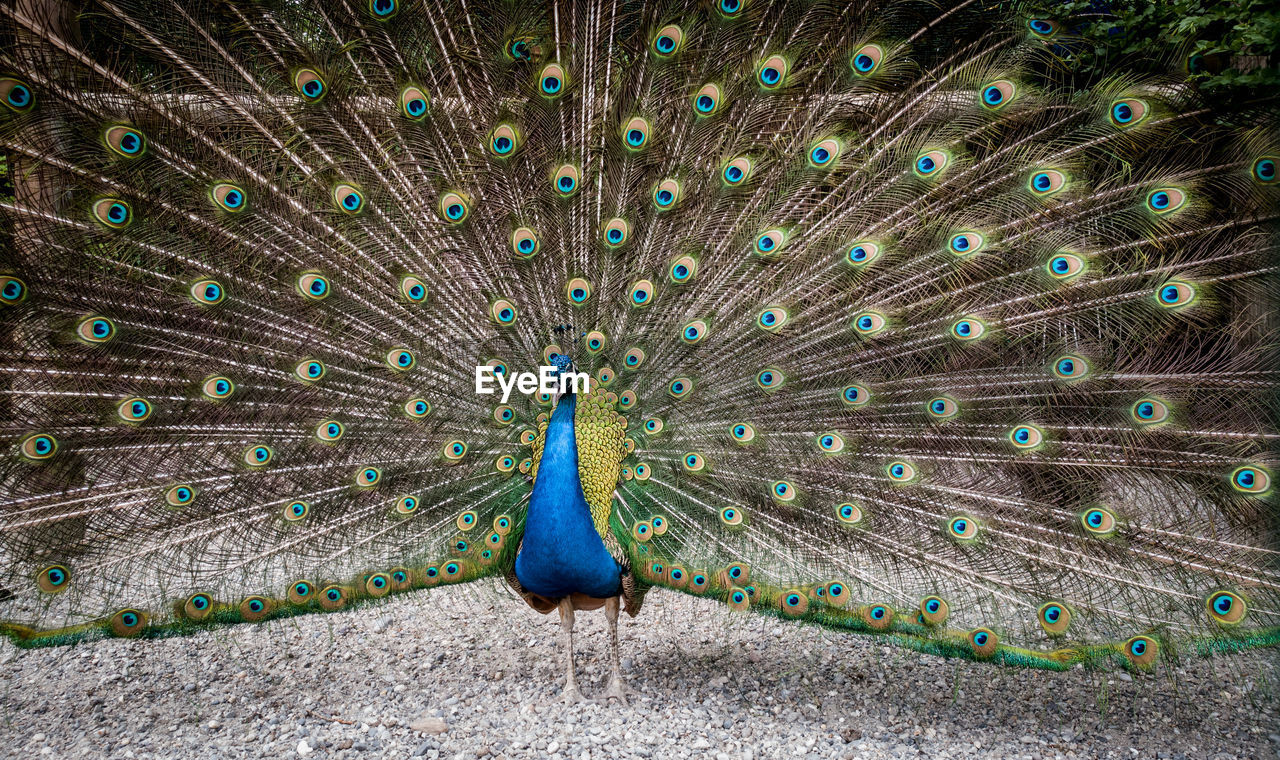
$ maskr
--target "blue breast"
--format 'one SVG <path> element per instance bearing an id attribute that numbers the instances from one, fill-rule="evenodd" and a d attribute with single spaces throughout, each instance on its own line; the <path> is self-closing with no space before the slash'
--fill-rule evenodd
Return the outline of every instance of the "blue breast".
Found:
<path id="1" fill-rule="evenodd" d="M 608 551 L 595 529 L 580 481 L 574 425 L 575 395 L 570 394 L 561 399 L 550 420 L 525 524 L 522 547 L 515 563 L 516 576 L 525 590 L 549 598 L 559 598 L 578 592 L 598 599 L 620 594 L 621 568 Z"/>

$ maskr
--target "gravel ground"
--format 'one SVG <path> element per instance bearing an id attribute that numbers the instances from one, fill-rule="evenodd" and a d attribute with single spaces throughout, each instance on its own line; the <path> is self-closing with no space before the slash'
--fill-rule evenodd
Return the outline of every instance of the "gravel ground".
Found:
<path id="1" fill-rule="evenodd" d="M 735 615 L 709 601 L 654 591 L 639 618 L 621 623 L 624 666 L 636 694 L 627 708 L 591 703 L 570 707 L 557 703 L 563 674 L 556 653 L 558 622 L 487 590 L 448 588 L 400 598 L 384 606 L 161 641 L 104 641 L 82 646 L 25 652 L 1 644 L 0 745 L 13 756 L 160 758 L 519 758 L 916 758 L 1280 758 L 1280 655 L 1271 650 L 1230 659 L 1200 660 L 1138 678 L 1119 673 L 1019 671 L 892 650 L 869 638 L 836 634 L 760 616 Z M 605 625 L 601 612 L 578 613 L 579 680 L 588 697 L 602 689 L 607 678 Z"/>

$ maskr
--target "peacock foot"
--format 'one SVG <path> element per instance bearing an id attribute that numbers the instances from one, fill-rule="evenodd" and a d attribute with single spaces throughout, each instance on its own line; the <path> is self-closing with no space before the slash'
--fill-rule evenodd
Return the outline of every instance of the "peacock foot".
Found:
<path id="1" fill-rule="evenodd" d="M 617 699 L 621 705 L 629 705 L 628 696 L 635 693 L 633 690 L 626 686 L 625 681 L 619 676 L 613 676 L 605 690 L 598 696 L 592 699 L 593 701 L 606 703 L 611 699 Z"/>
<path id="2" fill-rule="evenodd" d="M 565 705 L 572 706 L 583 702 L 588 701 L 579 689 L 576 684 L 571 684 L 565 688 L 562 694 L 562 700 Z"/>

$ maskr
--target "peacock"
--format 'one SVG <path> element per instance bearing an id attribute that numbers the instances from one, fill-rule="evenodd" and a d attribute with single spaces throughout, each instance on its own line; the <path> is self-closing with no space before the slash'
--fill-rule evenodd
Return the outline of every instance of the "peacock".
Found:
<path id="1" fill-rule="evenodd" d="M 1204 101 L 1173 51 L 1093 76 L 1071 67 L 1076 20 L 1015 3 L 803 0 L 21 0 L 0 7 L 0 140 L 3 144 L 0 399 L 0 631 L 19 647 L 64 645 L 106 637 L 156 638 L 345 608 L 372 612 L 389 596 L 484 580 L 561 619 L 566 701 L 582 700 L 572 653 L 575 612 L 605 610 L 612 674 L 601 698 L 626 701 L 616 623 L 659 587 L 939 656 L 1058 671 L 1078 666 L 1146 671 L 1174 660 L 1280 644 L 1280 514 L 1276 503 L 1279 137 L 1264 105 Z"/>

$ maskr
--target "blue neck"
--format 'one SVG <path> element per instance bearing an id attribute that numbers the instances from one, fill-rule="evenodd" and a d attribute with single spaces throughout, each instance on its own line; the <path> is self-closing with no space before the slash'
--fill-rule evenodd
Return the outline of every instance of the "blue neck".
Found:
<path id="1" fill-rule="evenodd" d="M 516 574 L 525 590 L 550 598 L 560 598 L 576 592 L 601 599 L 620 593 L 620 568 L 608 551 L 595 529 L 580 481 L 574 423 L 576 396 L 570 393 L 562 397 L 553 413 L 546 432 L 543 449 L 525 523 L 522 547 L 516 561 Z"/>

